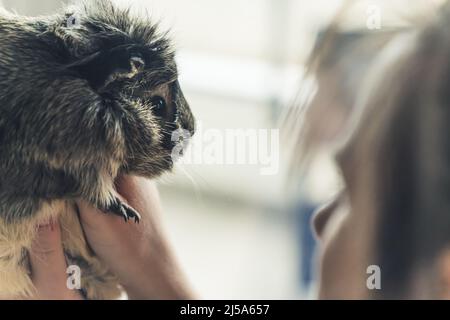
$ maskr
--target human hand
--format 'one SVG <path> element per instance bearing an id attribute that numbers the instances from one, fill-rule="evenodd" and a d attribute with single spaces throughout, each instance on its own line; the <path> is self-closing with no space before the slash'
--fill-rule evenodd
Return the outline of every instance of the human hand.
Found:
<path id="1" fill-rule="evenodd" d="M 119 281 L 126 291 L 130 299 L 192 299 L 193 295 L 190 291 L 166 238 L 161 223 L 161 210 L 159 196 L 155 185 L 150 181 L 142 178 L 130 176 L 123 176 L 117 182 L 117 190 L 121 199 L 140 213 L 141 219 L 139 224 L 130 219 L 127 223 L 119 216 L 104 213 L 82 200 L 77 202 L 80 214 L 80 219 L 87 241 L 98 257 L 104 263 L 118 276 Z"/>

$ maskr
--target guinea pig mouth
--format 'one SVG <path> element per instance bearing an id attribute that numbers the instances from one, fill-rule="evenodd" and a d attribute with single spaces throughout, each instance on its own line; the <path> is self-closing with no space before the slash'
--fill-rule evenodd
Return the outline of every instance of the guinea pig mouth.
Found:
<path id="1" fill-rule="evenodd" d="M 164 149 L 170 153 L 172 152 L 174 148 L 177 144 L 177 140 L 173 139 L 174 133 L 177 128 L 177 125 L 173 122 L 168 122 L 163 126 L 163 130 L 162 146 Z"/>

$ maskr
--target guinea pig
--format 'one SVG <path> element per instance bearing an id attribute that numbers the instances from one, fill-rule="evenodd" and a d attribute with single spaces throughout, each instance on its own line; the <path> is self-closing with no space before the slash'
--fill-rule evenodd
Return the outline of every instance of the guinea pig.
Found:
<path id="1" fill-rule="evenodd" d="M 36 234 L 38 226 L 58 218 L 62 227 L 63 244 L 67 258 L 81 268 L 81 289 L 87 299 L 115 298 L 121 293 L 117 280 L 89 249 L 77 216 L 69 208 L 73 207 L 76 199 L 83 199 L 105 212 L 122 216 L 127 220 L 139 221 L 139 213 L 121 201 L 114 187 L 116 177 L 125 174 L 154 178 L 171 169 L 174 165 L 171 153 L 174 143 L 170 137 L 175 130 L 184 130 L 190 134 L 194 134 L 194 119 L 178 83 L 178 73 L 170 40 L 148 18 L 132 15 L 130 10 L 117 8 L 107 0 L 93 0 L 71 5 L 59 14 L 39 18 L 26 17 L 0 10 L 0 295 L 16 297 L 32 296 L 34 289 L 31 280 L 27 253 Z"/>

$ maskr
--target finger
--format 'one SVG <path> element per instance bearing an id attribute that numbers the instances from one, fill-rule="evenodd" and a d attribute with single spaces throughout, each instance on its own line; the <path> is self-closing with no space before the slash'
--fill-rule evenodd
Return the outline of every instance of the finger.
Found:
<path id="1" fill-rule="evenodd" d="M 154 182 L 145 178 L 127 175 L 122 175 L 117 178 L 116 183 L 116 187 L 118 192 L 127 200 L 129 205 L 130 205 L 142 214 L 145 212 L 152 213 L 161 212 L 159 194 L 156 186 Z"/>
<path id="2" fill-rule="evenodd" d="M 72 292 L 67 286 L 67 276 L 66 272 L 67 266 L 61 239 L 61 232 L 59 224 L 54 221 L 46 225 L 39 226 L 36 238 L 34 240 L 29 254 L 31 269 L 31 277 L 37 291 L 37 298 L 52 299 L 75 298 L 80 296 L 78 292 Z"/>
<path id="3" fill-rule="evenodd" d="M 30 259 L 32 270 L 33 280 L 39 282 L 53 281 L 54 277 L 65 276 L 66 263 L 61 241 L 61 234 L 59 226 L 55 221 L 46 225 L 39 226 L 37 235 L 32 245 L 30 252 Z"/>

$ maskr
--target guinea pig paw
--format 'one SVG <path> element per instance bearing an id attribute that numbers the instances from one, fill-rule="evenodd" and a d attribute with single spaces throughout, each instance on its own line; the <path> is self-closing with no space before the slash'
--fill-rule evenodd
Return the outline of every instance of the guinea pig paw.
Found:
<path id="1" fill-rule="evenodd" d="M 140 214 L 134 209 L 130 206 L 125 203 L 117 197 L 115 197 L 113 201 L 111 203 L 105 210 L 106 211 L 115 214 L 124 218 L 125 222 L 128 222 L 129 219 L 134 219 L 135 223 L 139 223 L 139 222 L 141 218 Z"/>

